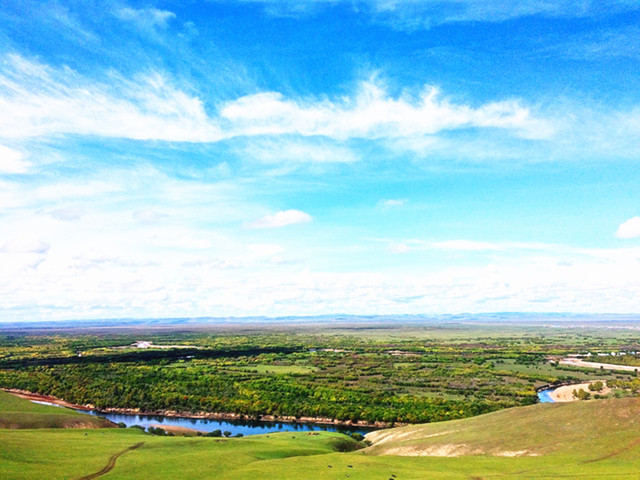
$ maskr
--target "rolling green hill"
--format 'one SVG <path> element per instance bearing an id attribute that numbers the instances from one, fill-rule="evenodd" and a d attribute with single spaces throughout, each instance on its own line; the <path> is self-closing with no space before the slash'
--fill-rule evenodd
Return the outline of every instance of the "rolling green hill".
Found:
<path id="1" fill-rule="evenodd" d="M 0 428 L 9 429 L 67 428 L 101 428 L 114 426 L 111 422 L 98 418 L 79 413 L 66 408 L 37 404 L 2 391 L 0 391 Z"/>
<path id="2" fill-rule="evenodd" d="M 0 430 L 0 479 L 78 479 L 99 478 L 92 474 L 103 473 L 105 479 L 148 479 L 285 480 L 324 479 L 393 480 L 548 479 L 565 478 L 588 479 L 637 479 L 640 468 L 640 399 L 627 398 L 560 404 L 545 404 L 509 409 L 469 419 L 397 428 L 370 434 L 374 444 L 366 449 L 350 451 L 358 445 L 351 439 L 338 433 L 292 432 L 232 439 L 220 439 L 201 437 L 154 437 L 132 429 L 54 430 Z"/>
<path id="3" fill-rule="evenodd" d="M 570 454 L 590 459 L 610 454 L 609 445 L 618 445 L 625 448 L 640 438 L 640 398 L 624 398 L 584 402 L 538 404 L 531 406 L 507 409 L 472 418 L 430 424 L 410 426 L 373 432 L 367 435 L 367 439 L 375 443 L 366 453 L 378 455 L 434 456 L 492 455 L 497 456 L 546 456 L 559 453 Z"/>

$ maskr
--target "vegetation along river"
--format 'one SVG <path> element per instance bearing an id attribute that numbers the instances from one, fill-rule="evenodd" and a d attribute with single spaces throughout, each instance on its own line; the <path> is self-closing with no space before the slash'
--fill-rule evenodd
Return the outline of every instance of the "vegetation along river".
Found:
<path id="1" fill-rule="evenodd" d="M 232 420 L 221 420 L 172 416 L 113 413 L 109 413 L 92 410 L 75 410 L 81 413 L 102 417 L 116 423 L 125 423 L 127 427 L 138 425 L 146 428 L 152 425 L 157 426 L 174 426 L 193 429 L 204 432 L 211 432 L 215 430 L 227 431 L 234 435 L 241 434 L 245 436 L 249 435 L 264 434 L 279 432 L 301 432 L 318 431 L 341 432 L 349 434 L 354 432 L 365 434 L 376 429 L 356 426 L 304 423 L 296 423 Z M 58 406 L 53 403 L 38 401 L 37 403 Z"/>

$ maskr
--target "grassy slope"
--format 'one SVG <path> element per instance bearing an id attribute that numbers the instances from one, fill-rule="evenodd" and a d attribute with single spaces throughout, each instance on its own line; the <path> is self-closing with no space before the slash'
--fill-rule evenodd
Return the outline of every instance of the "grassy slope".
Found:
<path id="1" fill-rule="evenodd" d="M 460 421 L 394 429 L 390 438 L 363 451 L 335 453 L 351 441 L 338 434 L 283 433 L 234 439 L 152 437 L 135 431 L 114 429 L 88 430 L 0 431 L 0 479 L 74 479 L 100 470 L 113 454 L 140 442 L 145 442 L 142 447 L 119 458 L 113 471 L 105 475 L 104 479 L 171 479 L 175 478 L 236 480 L 277 479 L 365 479 L 369 480 L 406 479 L 485 479 L 581 478 L 637 479 L 640 466 L 640 399 L 621 399 L 516 408 Z M 427 449 L 437 445 L 464 445 L 470 450 L 492 453 L 526 450 L 538 456 L 503 457 L 487 454 L 465 455 L 455 458 L 384 455 L 392 448 Z"/>
<path id="2" fill-rule="evenodd" d="M 94 417 L 82 414 L 66 408 L 37 404 L 4 392 L 0 390 L 0 428 L 21 429 L 48 428 L 97 428 L 111 426 L 110 422 Z"/>

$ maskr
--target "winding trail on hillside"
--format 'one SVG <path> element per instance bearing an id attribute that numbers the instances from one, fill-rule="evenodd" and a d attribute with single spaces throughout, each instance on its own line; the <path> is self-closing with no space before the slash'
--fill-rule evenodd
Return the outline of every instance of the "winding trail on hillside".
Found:
<path id="1" fill-rule="evenodd" d="M 99 477 L 111 471 L 115 466 L 116 461 L 119 457 L 128 452 L 136 449 L 142 446 L 145 442 L 140 442 L 121 451 L 111 456 L 107 464 L 104 468 L 97 472 L 80 478 L 77 480 L 91 480 Z"/>
<path id="2" fill-rule="evenodd" d="M 584 464 L 588 463 L 592 463 L 604 460 L 610 458 L 614 457 L 631 449 L 639 445 L 640 445 L 640 437 L 631 442 L 627 445 L 621 448 L 602 456 L 589 460 L 582 462 Z"/>

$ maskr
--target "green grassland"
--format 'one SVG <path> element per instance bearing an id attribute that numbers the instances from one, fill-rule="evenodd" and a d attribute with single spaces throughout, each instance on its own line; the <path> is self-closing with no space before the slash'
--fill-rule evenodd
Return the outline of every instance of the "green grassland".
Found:
<path id="1" fill-rule="evenodd" d="M 81 414 L 69 409 L 45 405 L 37 404 L 0 391 L 0 428 L 10 429 L 23 428 L 31 429 L 46 428 L 98 428 L 111 426 L 111 423 L 99 418 Z"/>
<path id="2" fill-rule="evenodd" d="M 176 479 L 269 480 L 342 479 L 371 480 L 466 479 L 536 479 L 569 478 L 592 479 L 604 478 L 637 479 L 640 468 L 640 399 L 626 398 L 558 404 L 544 404 L 508 409 L 472 418 L 426 425 L 417 425 L 377 432 L 371 435 L 374 445 L 357 451 L 358 443 L 339 433 L 313 432 L 291 432 L 232 439 L 220 439 L 200 437 L 156 437 L 131 429 L 72 429 L 16 430 L 0 429 L 0 476 L 3 480 L 56 479 L 79 479 L 103 469 L 113 455 L 126 451 L 116 461 L 113 469 L 104 475 L 104 479 Z M 2 395 L 0 401 L 1 409 L 28 410 L 21 400 Z M 429 456 L 447 450 L 458 457 Z M 43 415 L 58 416 L 57 412 L 47 411 Z M 125 449 L 140 444 L 139 448 L 129 451 Z"/>

